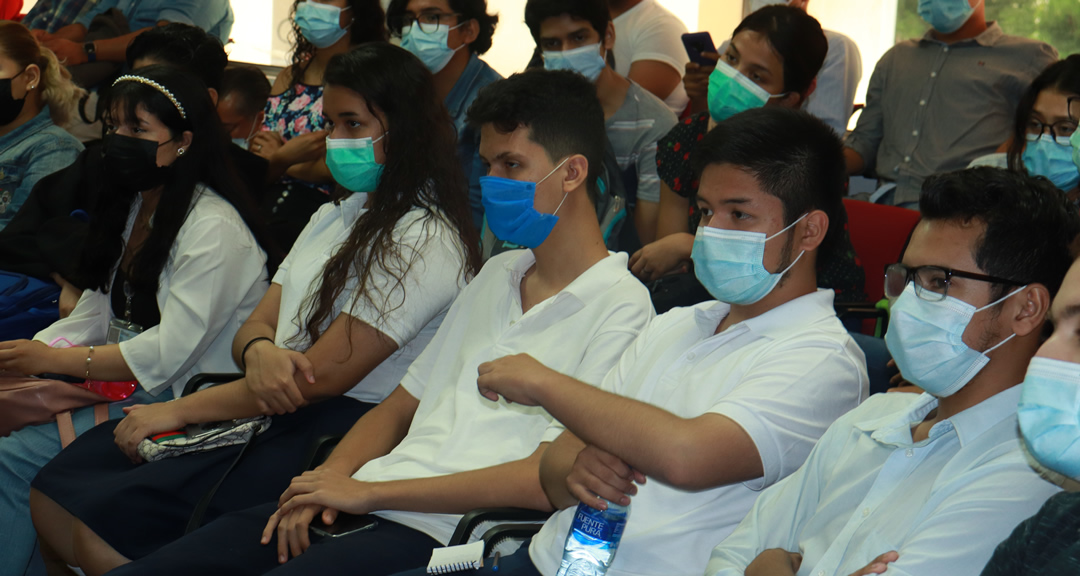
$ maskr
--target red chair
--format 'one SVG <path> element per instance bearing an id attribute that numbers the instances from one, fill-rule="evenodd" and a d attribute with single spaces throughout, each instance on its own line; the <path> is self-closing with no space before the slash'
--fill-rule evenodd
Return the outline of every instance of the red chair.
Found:
<path id="1" fill-rule="evenodd" d="M 874 305 L 884 297 L 884 277 L 886 265 L 898 262 L 912 231 L 920 218 L 920 213 L 913 210 L 849 199 L 843 200 L 847 214 L 849 235 L 857 257 L 865 272 L 865 291 L 870 299 L 867 304 L 848 307 L 842 311 L 864 317 L 871 316 L 884 319 L 883 315 L 872 313 Z M 864 321 L 864 333 L 874 334 L 875 326 Z M 882 325 L 880 332 L 885 331 Z"/>
<path id="2" fill-rule="evenodd" d="M 19 18 L 23 5 L 23 0 L 0 0 L 0 20 L 13 20 L 18 21 L 22 18 Z"/>

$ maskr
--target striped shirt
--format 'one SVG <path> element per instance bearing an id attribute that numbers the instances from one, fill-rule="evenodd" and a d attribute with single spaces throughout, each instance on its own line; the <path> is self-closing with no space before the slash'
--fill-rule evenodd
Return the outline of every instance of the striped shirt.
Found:
<path id="1" fill-rule="evenodd" d="M 75 22 L 82 14 L 96 7 L 97 0 L 39 0 L 29 11 L 22 22 L 28 29 L 39 29 L 52 34 L 59 29 Z"/>
<path id="2" fill-rule="evenodd" d="M 607 135 L 623 177 L 624 184 L 628 189 L 636 185 L 637 199 L 658 203 L 660 195 L 660 179 L 657 173 L 656 153 L 658 140 L 667 134 L 677 122 L 676 117 L 662 101 L 632 81 L 623 104 L 606 122 Z"/>

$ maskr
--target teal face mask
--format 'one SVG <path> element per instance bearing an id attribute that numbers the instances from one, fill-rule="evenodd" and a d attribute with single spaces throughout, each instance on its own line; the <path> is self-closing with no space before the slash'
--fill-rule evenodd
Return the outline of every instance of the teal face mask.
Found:
<path id="1" fill-rule="evenodd" d="M 787 93 L 772 95 L 728 64 L 720 60 L 709 78 L 708 101 L 709 113 L 714 121 L 720 122 L 736 114 L 747 110 L 764 106 L 770 98 L 783 98 Z"/>
<path id="2" fill-rule="evenodd" d="M 1021 399 L 1018 408 L 1018 418 L 1019 428 L 1030 453 L 1044 466 L 1074 479 L 1080 479 L 1080 364 L 1035 356 L 1030 362 L 1022 387 Z"/>
<path id="3" fill-rule="evenodd" d="M 448 31 L 464 26 L 464 22 L 452 27 L 441 24 L 437 25 L 436 30 L 430 33 L 424 32 L 419 25 L 415 24 L 403 30 L 401 46 L 419 58 L 433 74 L 437 74 L 450 62 L 456 51 L 465 48 L 465 43 L 455 49 L 449 49 L 448 44 Z"/>
<path id="4" fill-rule="evenodd" d="M 326 48 L 333 45 L 347 33 L 347 28 L 340 27 L 340 14 L 350 6 L 343 9 L 335 6 L 305 1 L 296 6 L 295 21 L 303 36 L 317 48 Z"/>
<path id="5" fill-rule="evenodd" d="M 1061 144 L 1048 134 L 1044 134 L 1033 140 L 1028 140 L 1022 155 L 1024 166 L 1030 174 L 1046 177 L 1058 188 L 1063 191 L 1070 191 L 1080 183 L 1080 172 L 1074 162 L 1075 150 L 1072 146 Z"/>
<path id="6" fill-rule="evenodd" d="M 788 267 L 778 273 L 770 273 L 765 267 L 763 262 L 765 243 L 786 232 L 807 216 L 805 214 L 790 225 L 768 238 L 764 233 L 722 229 L 702 226 L 698 229 L 692 250 L 692 258 L 697 278 L 713 297 L 722 302 L 734 305 L 748 305 L 759 301 L 771 292 L 783 277 L 798 261 L 805 252 L 801 253 Z"/>
<path id="7" fill-rule="evenodd" d="M 606 65 L 604 58 L 600 54 L 600 43 L 569 50 L 543 52 L 544 67 L 548 70 L 568 70 L 581 74 L 594 83 Z"/>
<path id="8" fill-rule="evenodd" d="M 918 12 L 921 18 L 937 31 L 946 34 L 951 34 L 963 26 L 974 12 L 975 7 L 971 6 L 968 0 L 918 0 Z"/>
<path id="9" fill-rule="evenodd" d="M 327 165 L 335 181 L 345 188 L 353 192 L 374 192 L 381 177 L 384 167 L 376 162 L 374 155 L 374 145 L 386 136 L 388 131 L 377 139 L 366 138 L 352 139 L 326 139 L 326 159 Z"/>

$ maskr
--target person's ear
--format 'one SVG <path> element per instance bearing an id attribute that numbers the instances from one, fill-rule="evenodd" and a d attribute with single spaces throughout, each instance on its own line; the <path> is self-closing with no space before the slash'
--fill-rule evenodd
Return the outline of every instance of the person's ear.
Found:
<path id="1" fill-rule="evenodd" d="M 254 132 L 259 132 L 264 124 L 265 122 L 265 110 L 261 110 L 256 114 L 255 119 Z"/>
<path id="2" fill-rule="evenodd" d="M 1011 325 L 1012 332 L 1022 337 L 1034 332 L 1040 333 L 1045 322 L 1052 300 L 1047 289 L 1044 285 L 1036 283 L 1030 285 L 1010 298 L 1005 302 L 1006 308 L 1003 315 L 1012 318 Z"/>
<path id="3" fill-rule="evenodd" d="M 470 45 L 475 41 L 476 41 L 479 35 L 479 22 L 475 19 L 470 19 L 460 29 L 462 36 L 462 43 L 465 45 Z"/>
<path id="4" fill-rule="evenodd" d="M 566 176 L 563 181 L 563 189 L 564 193 L 568 193 L 584 186 L 587 180 L 589 169 L 588 160 L 582 155 L 578 154 L 570 157 L 566 162 L 567 171 Z"/>
<path id="5" fill-rule="evenodd" d="M 613 21 L 609 21 L 603 38 L 602 39 L 602 44 L 606 53 L 614 49 L 616 38 L 616 32 L 614 26 Z"/>
<path id="6" fill-rule="evenodd" d="M 798 224 L 793 228 L 797 231 L 801 229 L 802 233 L 798 240 L 798 251 L 812 251 L 817 249 L 823 242 L 827 234 L 829 226 L 829 217 L 823 210 L 813 210 Z"/>
<path id="7" fill-rule="evenodd" d="M 213 88 L 207 88 L 210 97 L 212 101 L 213 106 L 216 108 L 218 104 L 219 96 L 217 89 Z"/>
<path id="8" fill-rule="evenodd" d="M 41 89 L 41 70 L 39 66 L 35 64 L 29 64 L 21 75 L 24 80 L 25 89 L 27 94 L 31 91 L 37 89 Z"/>
<path id="9" fill-rule="evenodd" d="M 178 147 L 183 149 L 188 152 L 193 141 L 193 133 L 190 131 L 184 131 L 181 136 L 179 140 L 180 146 Z"/>

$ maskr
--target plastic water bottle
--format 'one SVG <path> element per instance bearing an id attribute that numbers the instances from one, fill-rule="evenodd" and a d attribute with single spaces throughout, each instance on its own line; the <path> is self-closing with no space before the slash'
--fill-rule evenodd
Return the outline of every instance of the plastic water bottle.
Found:
<path id="1" fill-rule="evenodd" d="M 583 503 L 578 505 L 571 528 L 567 536 L 561 566 L 556 576 L 604 576 L 613 560 L 629 515 L 630 507 L 608 502 L 607 510 L 599 511 Z"/>

